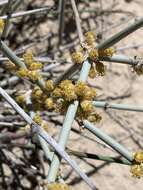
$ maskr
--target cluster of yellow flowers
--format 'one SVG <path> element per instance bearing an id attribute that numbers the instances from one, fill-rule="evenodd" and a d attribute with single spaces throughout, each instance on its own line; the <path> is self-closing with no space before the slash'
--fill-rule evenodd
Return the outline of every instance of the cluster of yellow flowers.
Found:
<path id="1" fill-rule="evenodd" d="M 39 114 L 38 112 L 37 112 L 34 117 L 33 120 L 34 121 L 41 126 L 44 130 L 48 132 L 48 127 L 49 129 L 47 122 L 44 120 L 42 118 Z"/>
<path id="2" fill-rule="evenodd" d="M 1 34 L 4 28 L 5 22 L 4 24 L 4 20 L 0 18 L 0 34 Z"/>
<path id="3" fill-rule="evenodd" d="M 56 111 L 60 112 L 61 113 L 65 113 L 69 104 L 75 100 L 78 100 L 80 103 L 77 113 L 77 120 L 78 118 L 81 122 L 84 119 L 88 119 L 88 120 L 93 122 L 97 122 L 101 120 L 101 116 L 96 113 L 95 112 L 95 108 L 92 104 L 92 100 L 96 97 L 96 91 L 94 88 L 90 88 L 85 82 L 80 81 L 75 84 L 71 83 L 73 82 L 69 80 L 64 80 L 56 87 L 52 93 L 53 101 L 56 100 Z"/>
<path id="4" fill-rule="evenodd" d="M 24 110 L 27 111 L 26 100 L 24 91 L 23 94 L 19 95 L 16 96 L 16 102 L 22 107 L 23 107 Z"/>
<path id="5" fill-rule="evenodd" d="M 45 189 L 45 188 L 49 190 L 70 190 L 70 188 L 66 183 L 62 182 L 63 183 L 59 182 L 55 182 L 49 183 L 46 181 L 40 181 L 39 185 L 43 188 Z"/>
<path id="6" fill-rule="evenodd" d="M 54 89 L 54 85 L 52 80 L 48 80 L 46 81 L 45 82 L 45 87 L 44 91 L 38 86 L 35 86 L 33 90 L 32 91 L 31 95 L 31 99 L 33 107 L 33 110 L 36 111 L 41 111 L 46 109 L 50 110 L 55 108 L 54 102 L 52 98 L 48 96 L 50 96 L 50 92 L 52 92 Z M 26 110 L 27 110 L 25 98 L 25 94 L 23 93 L 22 95 L 18 95 L 16 98 L 16 101 Z M 44 92 L 48 92 L 49 92 L 49 94 L 47 93 Z"/>
<path id="7" fill-rule="evenodd" d="M 25 54 L 23 56 L 24 62 L 27 68 L 18 68 L 14 63 L 10 61 L 6 62 L 6 67 L 8 70 L 16 72 L 18 76 L 23 77 L 28 77 L 30 80 L 35 81 L 39 79 L 40 79 L 41 76 L 40 75 L 39 70 L 44 66 L 39 62 L 35 61 L 34 58 L 33 54 L 31 50 L 27 50 Z"/>
<path id="8" fill-rule="evenodd" d="M 31 50 L 27 50 L 25 54 L 23 56 L 24 62 L 27 67 L 27 69 L 21 68 L 17 71 L 17 74 L 21 77 L 28 77 L 30 80 L 35 81 L 39 79 L 40 79 L 41 75 L 40 77 L 39 71 L 42 67 L 42 64 L 41 63 L 34 60 L 34 58 L 33 54 Z"/>
<path id="9" fill-rule="evenodd" d="M 48 97 L 51 95 L 49 94 L 49 96 L 40 89 L 41 88 L 37 86 L 33 89 L 32 93 L 31 98 L 32 96 L 33 107 L 35 111 L 38 110 L 43 110 L 47 109 L 49 110 L 54 109 L 54 105 L 55 106 L 52 98 Z M 54 86 L 52 85 L 51 84 L 54 82 L 52 80 L 48 80 L 47 79 L 46 84 L 50 84 L 50 85 L 47 86 L 48 85 L 45 85 L 45 90 L 47 90 L 48 92 L 52 91 L 49 89 L 54 89 Z"/>
<path id="10" fill-rule="evenodd" d="M 80 122 L 84 119 L 87 119 L 92 122 L 97 122 L 101 120 L 101 116 L 99 115 L 95 112 L 95 108 L 92 104 L 93 99 L 96 97 L 96 91 L 94 88 L 90 88 L 86 83 L 80 81 L 75 84 L 70 80 L 66 80 L 62 81 L 59 85 L 55 87 L 53 82 L 52 80 L 49 80 L 45 81 L 45 87 L 44 92 L 39 86 L 35 86 L 31 94 L 31 99 L 33 106 L 34 111 L 51 110 L 62 113 L 63 115 L 66 111 L 68 107 L 74 100 L 78 100 L 79 102 L 79 106 L 77 112 L 77 118 Z M 8 62 L 13 70 L 17 71 L 18 75 L 21 77 L 28 77 L 33 81 L 37 80 L 39 77 L 37 70 L 41 69 L 42 68 L 42 64 L 38 62 L 34 61 L 33 55 L 32 51 L 28 51 L 23 55 L 25 66 L 26 64 L 27 69 L 20 68 L 18 71 L 17 67 L 12 62 Z M 16 97 L 16 99 L 19 104 L 26 110 L 27 110 L 25 99 L 25 95 L 21 95 Z M 93 43 L 93 37 L 87 33 L 86 35 L 88 40 L 87 44 L 91 45 L 92 47 Z M 39 116 L 36 116 L 36 122 L 37 122 L 41 125 L 45 126 Z M 103 64 L 99 62 L 96 65 L 96 71 L 98 67 L 100 67 L 100 73 L 101 75 L 104 71 L 98 64 Z M 94 73 L 90 73 L 91 76 Z"/>
<path id="11" fill-rule="evenodd" d="M 99 58 L 102 57 L 111 57 L 113 55 L 114 51 L 114 49 L 113 48 L 109 48 L 104 50 L 98 50 L 95 45 L 96 45 L 96 37 L 94 33 L 90 31 L 85 34 L 85 42 L 80 49 L 80 51 L 72 53 L 71 57 L 73 62 L 77 64 L 81 64 L 85 61 L 84 60 L 88 58 L 88 59 L 91 63 L 91 67 L 89 75 L 90 78 L 95 78 L 97 76 L 101 76 L 105 75 L 105 72 L 106 68 L 103 63 L 99 61 Z"/>
<path id="12" fill-rule="evenodd" d="M 37 86 L 32 90 L 31 97 L 32 102 L 34 111 L 51 110 L 53 110 L 62 114 L 66 112 L 68 107 L 74 100 L 78 100 L 79 102 L 79 106 L 77 112 L 77 116 L 76 118 L 80 121 L 84 120 L 82 119 L 87 119 L 92 122 L 97 122 L 101 120 L 101 116 L 96 113 L 95 110 L 95 106 L 92 105 L 92 102 L 96 96 L 96 92 L 95 88 L 90 87 L 84 82 L 80 81 L 75 84 L 73 84 L 71 80 L 64 80 L 56 87 L 55 88 L 52 80 L 47 80 L 46 82 L 45 89 L 50 93 L 48 94 L 45 93 Z M 17 96 L 16 100 L 22 107 L 26 109 L 25 96 L 26 95 L 19 95 L 21 96 Z M 39 123 L 41 120 L 37 121 L 41 126 L 42 123 Z M 38 115 L 37 118 L 39 118 Z"/>
<path id="13" fill-rule="evenodd" d="M 143 177 L 143 152 L 136 152 L 138 153 L 134 153 L 133 158 L 134 156 L 135 165 L 134 163 L 131 167 L 131 172 L 133 176 L 134 177 L 138 178 Z"/>
<path id="14" fill-rule="evenodd" d="M 70 190 L 69 186 L 65 183 L 61 183 L 53 182 L 55 183 L 48 184 L 48 190 Z"/>
<path id="15" fill-rule="evenodd" d="M 39 114 L 39 112 L 37 112 L 34 117 L 33 120 L 34 121 L 41 126 L 44 130 L 48 131 L 48 125 L 46 121 L 42 119 L 42 118 Z M 16 97 L 16 101 L 27 111 L 27 108 L 25 99 L 25 95 L 23 94 L 24 95 L 19 95 Z M 26 125 L 23 129 L 22 127 L 21 130 L 28 131 L 30 127 L 30 125 Z M 39 103 L 39 107 L 36 108 L 34 107 L 38 105 L 34 103 L 36 102 L 33 103 L 34 109 L 35 110 L 37 111 L 38 109 L 39 111 L 40 105 Z M 40 88 L 39 90 L 41 91 Z"/>

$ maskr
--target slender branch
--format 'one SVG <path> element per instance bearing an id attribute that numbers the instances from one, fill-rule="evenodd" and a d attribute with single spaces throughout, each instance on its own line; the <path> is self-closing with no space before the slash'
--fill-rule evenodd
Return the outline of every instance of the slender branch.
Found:
<path id="1" fill-rule="evenodd" d="M 117 104 L 104 101 L 93 101 L 93 103 L 92 104 L 96 107 L 98 108 L 111 109 L 123 110 L 130 111 L 143 112 L 143 107 L 131 106 L 132 105 L 121 104 Z"/>
<path id="2" fill-rule="evenodd" d="M 112 46 L 127 36 L 143 26 L 143 17 L 137 20 L 137 18 L 134 23 L 125 28 L 116 34 L 111 37 L 100 44 L 98 45 L 97 46 L 98 49 L 104 49 L 108 48 Z"/>
<path id="3" fill-rule="evenodd" d="M 111 163 L 115 163 L 127 165 L 133 165 L 131 164 L 133 163 L 126 160 L 120 159 L 117 157 L 112 157 L 99 155 L 90 153 L 75 151 L 76 150 L 67 149 L 67 152 L 72 155 L 76 156 L 80 158 L 85 158 L 89 159 L 105 161 Z"/>
<path id="4" fill-rule="evenodd" d="M 71 0 L 71 4 L 73 9 L 75 18 L 77 30 L 80 42 L 81 44 L 84 40 L 84 37 L 82 32 L 81 23 L 81 22 L 78 11 L 75 1 L 76 0 Z"/>
<path id="5" fill-rule="evenodd" d="M 59 15 L 59 19 L 58 17 L 59 21 L 59 45 L 63 44 L 62 43 L 63 38 L 64 26 L 64 20 L 65 6 L 65 2 L 67 1 L 63 0 L 59 0 L 59 11 L 58 9 Z"/>
<path id="6" fill-rule="evenodd" d="M 123 64 L 134 65 L 138 64 L 139 60 L 138 59 L 130 58 L 126 56 L 122 55 L 114 55 L 111 57 L 105 57 L 99 58 L 99 60 L 109 62 L 119 63 Z"/>
<path id="7" fill-rule="evenodd" d="M 21 11 L 16 13 L 14 13 L 11 15 L 11 19 L 19 17 L 24 16 L 35 14 L 40 13 L 49 12 L 53 10 L 55 8 L 53 7 L 42 7 L 44 8 L 39 8 L 32 10 L 25 11 Z M 9 17 L 6 15 L 2 16 L 0 16 L 0 18 L 5 20 Z"/>
<path id="8" fill-rule="evenodd" d="M 110 146 L 116 151 L 122 155 L 124 157 L 130 162 L 134 161 L 133 160 L 133 155 L 125 148 L 120 144 L 117 142 L 112 138 L 105 133 L 100 129 L 98 128 L 94 125 L 88 121 L 87 120 L 83 120 L 85 121 L 83 122 L 86 129 L 87 129 L 94 134 L 103 141 Z"/>
<path id="9" fill-rule="evenodd" d="M 26 69 L 26 67 L 24 63 L 25 62 L 23 62 L 14 54 L 10 48 L 8 48 L 8 47 L 1 39 L 0 41 L 0 48 L 1 50 L 5 55 L 6 56 L 19 67 Z"/>

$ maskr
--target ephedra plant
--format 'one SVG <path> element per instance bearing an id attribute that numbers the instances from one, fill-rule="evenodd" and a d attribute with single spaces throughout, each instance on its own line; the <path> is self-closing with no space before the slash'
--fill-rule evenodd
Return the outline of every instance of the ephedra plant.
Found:
<path id="1" fill-rule="evenodd" d="M 143 176 L 143 151 L 135 152 L 131 152 L 125 147 L 112 138 L 96 125 L 102 121 L 102 115 L 97 111 L 97 107 L 142 112 L 143 108 L 141 107 L 97 101 L 97 88 L 89 86 L 86 79 L 90 78 L 96 81 L 96 78 L 105 76 L 108 71 L 105 66 L 110 62 L 114 62 L 122 64 L 128 64 L 137 75 L 143 74 L 143 65 L 142 60 L 136 57 L 130 58 L 124 55 L 120 55 L 116 54 L 115 44 L 143 26 L 143 18 L 134 19 L 134 22 L 100 43 L 96 31 L 89 31 L 83 32 L 81 26 L 81 21 L 75 0 L 68 1 L 73 10 L 79 41 L 77 50 L 71 51 L 71 56 L 72 65 L 68 69 L 65 67 L 64 72 L 57 77 L 52 72 L 52 68 L 58 67 L 61 63 L 53 63 L 47 66 L 47 71 L 44 64 L 52 60 L 45 55 L 35 56 L 32 50 L 27 46 L 22 53 L 18 53 L 11 48 L 7 43 L 9 36 L 9 32 L 11 24 L 11 19 L 15 18 L 24 17 L 37 14 L 49 14 L 58 16 L 59 25 L 57 45 L 60 51 L 63 40 L 66 1 L 62 0 L 58 0 L 58 7 L 54 6 L 49 6 L 37 8 L 30 10 L 14 13 L 15 10 L 22 2 L 10 0 L 2 3 L 1 8 L 1 14 L 6 14 L 1 16 L 0 21 L 0 31 L 1 35 L 0 44 L 0 48 L 2 55 L 0 58 L 2 67 L 5 73 L 14 74 L 9 81 L 24 82 L 19 86 L 26 85 L 25 90 L 20 94 L 15 87 L 16 92 L 10 92 L 6 90 L 6 84 L 1 81 L 0 94 L 2 103 L 7 102 L 19 115 L 23 119 L 22 123 L 15 121 L 13 116 L 12 123 L 6 124 L 13 127 L 12 132 L 7 132 L 4 121 L 2 124 L 2 130 L 0 138 L 2 144 L 0 152 L 1 156 L 1 167 L 2 189 L 9 189 L 8 187 L 15 189 L 27 189 L 36 188 L 54 190 L 73 189 L 65 181 L 62 175 L 65 171 L 60 171 L 60 165 L 63 158 L 73 169 L 87 184 L 89 189 L 97 189 L 96 183 L 96 179 L 92 179 L 84 172 L 80 168 L 77 163 L 71 157 L 71 154 L 80 158 L 87 158 L 120 164 L 128 165 L 130 171 L 133 177 L 140 178 Z M 123 159 L 98 154 L 76 151 L 67 148 L 67 145 L 74 120 L 79 125 L 79 135 L 83 134 L 86 129 L 109 146 L 123 157 Z M 30 159 L 34 159 L 28 156 L 28 150 L 32 151 L 33 155 L 39 149 L 43 151 L 44 155 L 39 155 L 40 164 L 47 163 L 46 167 L 48 171 L 47 175 L 42 175 L 41 171 L 35 170 L 31 167 Z M 58 140 L 51 137 L 48 120 L 52 115 L 64 117 L 63 123 L 59 133 Z M 17 164 L 13 159 L 7 156 L 7 152 L 11 150 L 14 146 L 22 149 L 26 149 L 27 153 L 22 154 L 23 156 Z M 4 163 L 10 167 L 11 172 L 14 176 L 12 180 L 16 182 L 10 184 L 7 180 L 4 171 Z M 21 177 L 27 176 L 27 181 L 35 181 L 33 185 L 25 188 L 21 181 Z M 13 143 L 13 140 L 23 139 L 17 143 Z M 27 168 L 20 170 L 24 163 Z M 11 184 L 15 184 L 15 188 L 11 187 Z M 6 109 L 3 104 L 2 110 Z M 78 79 L 73 77 L 78 75 Z M 6 116 L 2 114 L 4 119 Z M 28 139 L 28 143 L 24 142 Z M 32 153 L 30 156 L 33 157 Z M 29 160 L 24 159 L 29 158 Z"/>

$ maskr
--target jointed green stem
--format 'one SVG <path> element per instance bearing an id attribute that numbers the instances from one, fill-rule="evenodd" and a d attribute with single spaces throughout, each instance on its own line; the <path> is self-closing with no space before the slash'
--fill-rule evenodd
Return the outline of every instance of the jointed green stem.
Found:
<path id="1" fill-rule="evenodd" d="M 143 112 L 143 107 L 131 106 L 132 105 L 121 104 L 117 104 L 104 101 L 93 101 L 93 103 L 91 104 L 96 105 L 94 106 L 98 108 L 113 109 L 121 110 L 132 111 Z"/>
<path id="2" fill-rule="evenodd" d="M 8 48 L 8 47 L 1 39 L 0 41 L 0 48 L 1 50 L 4 54 L 6 56 L 14 63 L 20 68 L 20 67 L 26 69 L 26 67 L 24 63 L 25 62 L 23 62 L 14 54 L 10 48 Z"/>
<path id="3" fill-rule="evenodd" d="M 102 156 L 100 155 L 89 153 L 76 151 L 69 149 L 67 149 L 67 152 L 72 155 L 76 156 L 80 158 L 85 158 L 92 159 L 104 161 L 111 163 L 117 163 L 127 165 L 132 165 L 132 162 L 130 162 L 126 160 L 121 159 L 117 157 Z"/>
<path id="4" fill-rule="evenodd" d="M 141 18 L 137 20 L 136 19 L 134 23 L 127 27 L 122 30 L 116 34 L 106 40 L 102 43 L 98 45 L 97 46 L 98 49 L 105 49 L 110 47 L 114 45 L 121 40 L 127 36 L 143 26 L 143 18 Z"/>
<path id="5" fill-rule="evenodd" d="M 133 156 L 127 149 L 117 142 L 112 138 L 105 133 L 100 129 L 98 128 L 94 125 L 88 121 L 86 120 L 84 120 L 83 123 L 86 129 L 87 129 L 94 134 L 103 141 L 110 146 L 116 151 L 119 153 L 130 162 L 134 161 L 133 160 Z"/>

